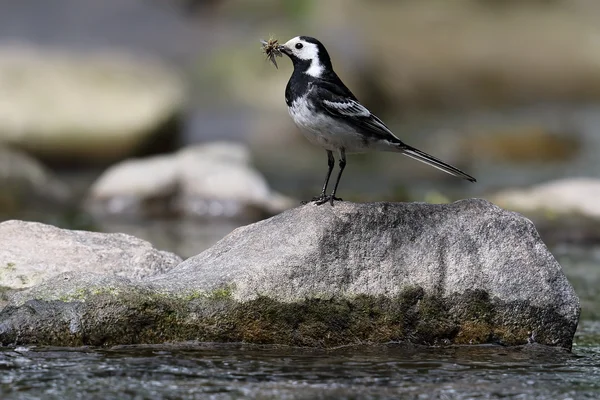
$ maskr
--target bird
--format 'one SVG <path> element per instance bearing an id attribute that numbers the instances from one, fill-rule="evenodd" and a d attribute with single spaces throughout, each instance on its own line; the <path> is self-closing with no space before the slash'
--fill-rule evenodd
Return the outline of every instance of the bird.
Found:
<path id="1" fill-rule="evenodd" d="M 475 183 L 475 178 L 460 170 L 420 150 L 405 143 L 392 133 L 382 120 L 368 110 L 346 86 L 334 71 L 329 54 L 323 44 L 317 39 L 307 36 L 297 36 L 282 44 L 277 46 L 276 51 L 289 57 L 293 65 L 293 71 L 285 90 L 285 99 L 291 118 L 310 142 L 326 149 L 328 170 L 320 195 L 312 198 L 311 202 L 321 205 L 328 202 L 333 206 L 335 201 L 343 201 L 336 196 L 341 177 L 346 165 L 346 154 L 373 151 L 383 151 L 398 152 L 450 174 Z M 339 170 L 332 193 L 326 194 L 331 175 L 335 165 L 334 151 L 339 154 Z"/>

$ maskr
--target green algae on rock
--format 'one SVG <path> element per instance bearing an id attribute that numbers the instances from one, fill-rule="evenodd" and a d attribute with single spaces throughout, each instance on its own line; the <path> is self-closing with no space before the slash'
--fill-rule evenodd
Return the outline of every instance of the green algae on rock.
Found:
<path id="1" fill-rule="evenodd" d="M 80 289 L 75 296 L 54 300 L 30 300 L 19 306 L 7 306 L 0 314 L 0 343 L 72 346 L 91 345 L 98 346 L 109 345 L 190 341 L 219 342 L 241 342 L 316 347 L 332 347 L 357 344 L 405 341 L 423 345 L 500 343 L 506 345 L 521 345 L 534 340 L 547 344 L 570 347 L 571 342 L 559 339 L 575 333 L 556 330 L 556 324 L 562 317 L 556 313 L 541 313 L 542 318 L 526 304 L 504 303 L 491 300 L 484 291 L 472 291 L 446 298 L 429 295 L 420 287 L 407 287 L 394 297 L 361 295 L 350 298 L 313 298 L 291 303 L 282 302 L 263 296 L 244 302 L 238 302 L 225 294 L 226 290 L 190 299 L 161 294 L 142 288 L 119 291 L 120 290 Z M 521 321 L 519 326 L 504 323 L 508 315 Z"/>

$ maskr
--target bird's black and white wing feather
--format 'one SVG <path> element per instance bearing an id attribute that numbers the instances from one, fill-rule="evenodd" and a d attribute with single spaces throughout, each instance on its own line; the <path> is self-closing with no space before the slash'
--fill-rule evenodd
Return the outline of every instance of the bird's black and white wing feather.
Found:
<path id="1" fill-rule="evenodd" d="M 475 178 L 452 166 L 430 155 L 404 143 L 392 133 L 388 127 L 376 116 L 370 112 L 367 108 L 360 104 L 356 98 L 342 83 L 342 86 L 322 81 L 314 87 L 316 98 L 318 98 L 321 106 L 326 112 L 335 118 L 340 119 L 360 131 L 362 135 L 367 135 L 376 140 L 386 141 L 395 146 L 397 150 L 409 157 L 425 163 L 449 174 L 474 182 Z"/>
<path id="2" fill-rule="evenodd" d="M 320 105 L 328 114 L 349 124 L 359 130 L 362 134 L 369 135 L 374 139 L 387 141 L 397 145 L 403 145 L 403 142 L 394 135 L 380 119 L 363 106 L 347 88 L 343 87 L 344 90 L 339 90 L 339 86 L 331 84 L 324 84 L 321 81 L 314 89 L 315 98 L 319 99 Z"/>

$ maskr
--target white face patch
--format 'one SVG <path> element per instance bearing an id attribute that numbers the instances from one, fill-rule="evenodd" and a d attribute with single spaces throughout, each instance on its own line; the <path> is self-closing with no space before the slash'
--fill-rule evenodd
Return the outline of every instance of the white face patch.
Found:
<path id="1" fill-rule="evenodd" d="M 306 74 L 316 78 L 320 78 L 325 69 L 319 60 L 319 53 L 317 45 L 301 40 L 300 37 L 295 37 L 284 44 L 298 59 L 311 61 L 311 65 L 305 72 Z M 303 46 L 299 49 L 296 47 L 299 42 Z"/>

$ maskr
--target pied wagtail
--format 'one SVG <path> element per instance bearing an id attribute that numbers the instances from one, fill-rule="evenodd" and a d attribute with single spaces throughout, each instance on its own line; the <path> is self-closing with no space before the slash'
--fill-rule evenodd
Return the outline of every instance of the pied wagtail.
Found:
<path id="1" fill-rule="evenodd" d="M 382 121 L 361 104 L 335 73 L 328 53 L 322 43 L 312 37 L 298 36 L 277 47 L 277 51 L 287 55 L 292 61 L 294 69 L 285 91 L 285 99 L 291 117 L 309 141 L 324 148 L 328 158 L 328 170 L 321 194 L 311 200 L 319 205 L 341 199 L 335 197 L 342 173 L 346 165 L 346 153 L 371 151 L 369 150 L 398 152 L 439 169 L 454 176 L 475 182 L 475 178 L 448 164 L 434 157 L 404 143 L 392 133 Z M 339 152 L 339 172 L 331 195 L 325 194 L 335 162 L 333 151 Z"/>

